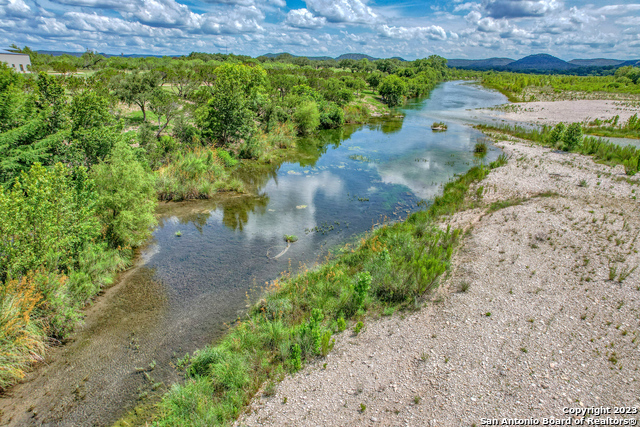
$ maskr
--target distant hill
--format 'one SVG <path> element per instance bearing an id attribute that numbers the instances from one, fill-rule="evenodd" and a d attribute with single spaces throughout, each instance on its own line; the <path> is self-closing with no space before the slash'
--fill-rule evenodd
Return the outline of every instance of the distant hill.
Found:
<path id="1" fill-rule="evenodd" d="M 507 70 L 512 71 L 535 70 L 566 70 L 578 67 L 551 55 L 545 54 L 534 54 L 536 55 L 531 55 L 510 63 L 504 67 Z"/>
<path id="2" fill-rule="evenodd" d="M 620 64 L 624 62 L 623 60 L 611 59 L 599 58 L 594 59 L 575 59 L 568 61 L 569 63 L 577 66 L 588 67 L 597 66 L 595 67 L 611 66 L 615 66 Z"/>
<path id="3" fill-rule="evenodd" d="M 359 60 L 363 59 L 367 59 L 370 61 L 376 61 L 382 58 L 376 58 L 369 55 L 357 53 L 346 53 L 334 58 L 327 56 L 312 57 L 308 56 L 306 58 L 313 60 L 332 60 L 334 59 L 338 61 L 344 59 Z M 299 56 L 284 52 L 279 53 L 268 53 L 260 56 L 263 56 L 269 58 L 276 58 L 281 55 L 289 55 L 292 57 L 306 57 L 304 56 Z M 396 59 L 403 62 L 406 62 L 406 60 L 400 57 L 393 57 L 392 59 Z"/>
<path id="4" fill-rule="evenodd" d="M 346 53 L 348 54 L 343 54 L 334 59 L 338 60 L 347 59 L 357 60 L 366 59 L 370 61 L 374 61 L 379 59 L 381 58 L 376 58 L 365 54 L 355 53 Z"/>
<path id="5" fill-rule="evenodd" d="M 618 65 L 618 66 L 622 67 L 623 66 L 640 66 L 640 59 L 634 59 L 636 60 L 631 60 L 625 61 Z"/>
<path id="6" fill-rule="evenodd" d="M 263 56 L 269 58 L 276 58 L 282 55 L 286 55 L 296 58 L 294 57 L 299 57 L 301 56 L 294 55 L 286 52 L 283 52 L 279 53 L 268 53 L 260 56 Z M 311 60 L 320 60 L 318 61 L 330 60 L 334 59 L 334 58 L 327 56 L 320 56 L 316 57 L 305 57 Z"/>
<path id="7" fill-rule="evenodd" d="M 449 67 L 463 68 L 467 68 L 488 69 L 499 67 L 503 67 L 516 61 L 514 59 L 506 58 L 489 58 L 487 59 L 476 60 L 460 59 L 449 59 L 447 63 Z"/>
<path id="8" fill-rule="evenodd" d="M 58 51 L 38 50 L 37 53 L 50 55 L 55 56 L 69 55 L 78 57 L 82 56 L 85 52 L 76 52 Z M 162 55 L 140 54 L 128 54 L 120 55 L 114 54 L 98 53 L 98 54 L 108 58 L 109 57 L 120 56 L 129 58 L 152 57 L 156 57 L 160 58 L 164 56 Z M 171 56 L 170 54 L 166 56 Z"/>

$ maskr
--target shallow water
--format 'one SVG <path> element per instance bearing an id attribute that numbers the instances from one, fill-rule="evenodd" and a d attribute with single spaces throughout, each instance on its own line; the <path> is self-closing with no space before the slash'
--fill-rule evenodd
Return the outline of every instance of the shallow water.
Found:
<path id="1" fill-rule="evenodd" d="M 257 167 L 241 176 L 252 190 L 249 195 L 223 195 L 210 200 L 164 204 L 159 208 L 160 224 L 154 232 L 153 241 L 139 254 L 140 265 L 104 297 L 89 315 L 86 326 L 74 335 L 74 341 L 61 349 L 49 365 L 39 370 L 30 381 L 15 388 L 13 399 L 28 401 L 37 414 L 17 414 L 21 404 L 3 399 L 0 408 L 13 415 L 12 424 L 38 424 L 103 425 L 112 423 L 137 404 L 149 393 L 165 390 L 159 383 L 169 384 L 179 379 L 179 374 L 172 366 L 184 354 L 205 346 L 221 334 L 246 308 L 247 302 L 255 300 L 261 287 L 285 270 L 315 263 L 331 249 L 367 230 L 380 221 L 401 219 L 417 209 L 419 200 L 432 200 L 441 190 L 442 185 L 478 162 L 471 152 L 481 133 L 463 124 L 470 121 L 469 109 L 490 107 L 507 101 L 501 94 L 459 82 L 446 82 L 432 91 L 430 98 L 414 101 L 402 108 L 406 118 L 383 121 L 377 124 L 323 132 L 319 136 L 299 142 L 299 153 L 292 159 L 279 165 Z M 431 132 L 431 123 L 441 120 L 448 122 L 447 132 Z M 273 259 L 286 249 L 285 234 L 299 237 L 285 253 Z M 484 162 L 493 161 L 500 152 L 491 145 Z"/>

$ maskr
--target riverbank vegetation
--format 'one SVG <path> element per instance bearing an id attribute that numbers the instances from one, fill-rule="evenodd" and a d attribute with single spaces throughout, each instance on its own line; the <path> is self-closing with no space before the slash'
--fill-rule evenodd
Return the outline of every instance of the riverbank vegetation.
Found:
<path id="1" fill-rule="evenodd" d="M 7 356 L 0 359 L 0 390 L 22 378 L 26 368 L 43 357 L 46 347 L 67 337 L 81 317 L 81 309 L 131 261 L 134 249 L 146 241 L 155 222 L 154 211 L 157 201 L 210 197 L 218 191 L 244 191 L 241 170 L 253 164 L 283 162 L 286 151 L 295 148 L 297 136 L 315 136 L 319 130 L 339 128 L 346 123 L 362 123 L 374 116 L 395 113 L 389 108 L 426 93 L 447 76 L 446 61 L 436 56 L 405 63 L 395 60 L 304 63 L 287 57 L 273 59 L 194 53 L 180 58 L 106 58 L 88 52 L 81 57 L 41 55 L 25 48 L 37 73 L 22 75 L 0 63 L 0 206 L 0 351 Z"/>
<path id="2" fill-rule="evenodd" d="M 561 122 L 555 126 L 544 126 L 540 128 L 526 128 L 521 126 L 503 125 L 498 126 L 490 125 L 478 125 L 477 128 L 484 131 L 495 131 L 531 141 L 547 147 L 591 156 L 597 161 L 611 166 L 622 165 L 627 175 L 634 175 L 640 171 L 640 150 L 630 145 L 625 147 L 610 142 L 602 138 L 590 136 L 584 136 L 581 123 L 574 123 L 567 125 Z"/>
<path id="3" fill-rule="evenodd" d="M 640 90 L 640 68 L 628 66 L 619 68 L 614 75 L 606 76 L 543 75 L 527 74 L 508 72 L 461 70 L 452 70 L 450 76 L 455 79 L 467 79 L 480 81 L 483 86 L 497 90 L 504 94 L 512 102 L 523 102 L 557 100 L 574 99 L 590 99 L 594 97 L 600 98 L 604 97 L 614 99 L 632 99 L 639 100 Z"/>
<path id="4" fill-rule="evenodd" d="M 596 119 L 585 124 L 585 132 L 593 135 L 605 137 L 632 138 L 640 139 L 640 121 L 636 113 L 625 122 L 621 122 L 618 115 L 606 120 L 602 120 Z"/>
<path id="5" fill-rule="evenodd" d="M 421 306 L 447 270 L 456 244 L 460 238 L 460 230 L 441 229 L 436 222 L 442 215 L 451 214 L 474 201 L 467 194 L 470 185 L 481 180 L 491 168 L 507 163 L 503 156 L 489 167 L 478 166 L 445 186 L 442 196 L 437 197 L 430 208 L 410 215 L 406 221 L 381 227 L 372 231 L 356 244 L 343 247 L 336 256 L 311 271 L 307 270 L 296 275 L 287 274 L 271 283 L 263 298 L 249 310 L 247 318 L 233 326 L 219 343 L 196 352 L 188 364 L 185 384 L 175 384 L 159 405 L 159 411 L 154 426 L 190 425 L 197 426 L 231 424 L 260 389 L 266 393 L 285 375 L 298 371 L 309 361 L 326 356 L 333 346 L 333 335 L 352 327 L 356 335 L 370 316 L 390 314 L 397 309 L 412 309 Z"/>

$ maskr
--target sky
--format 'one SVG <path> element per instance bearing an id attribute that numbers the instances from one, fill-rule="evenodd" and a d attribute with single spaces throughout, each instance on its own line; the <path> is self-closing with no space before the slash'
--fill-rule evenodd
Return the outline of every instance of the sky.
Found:
<path id="1" fill-rule="evenodd" d="M 410 60 L 436 54 L 448 58 L 478 59 L 492 57 L 520 58 L 533 53 L 547 53 L 566 60 L 584 58 L 638 59 L 640 55 L 640 1 L 610 0 L 579 1 L 575 0 L 386 0 L 0 0 L 0 50 L 14 44 L 38 50 L 54 50 L 82 52 L 88 49 L 104 53 L 179 55 L 194 51 L 212 53 L 225 52 L 255 56 L 267 53 L 289 52 L 295 55 L 335 57 L 344 53 L 362 53 L 381 58 L 397 56 Z"/>

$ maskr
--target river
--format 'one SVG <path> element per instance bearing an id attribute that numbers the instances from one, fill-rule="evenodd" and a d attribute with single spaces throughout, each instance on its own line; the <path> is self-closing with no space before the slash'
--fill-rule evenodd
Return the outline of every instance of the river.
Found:
<path id="1" fill-rule="evenodd" d="M 120 276 L 118 283 L 106 291 L 86 313 L 86 320 L 65 345 L 55 348 L 44 363 L 0 400 L 1 423 L 13 425 L 109 425 L 142 402 L 165 391 L 167 386 L 181 379 L 179 359 L 218 338 L 258 295 L 263 285 L 287 270 L 295 271 L 302 264 L 311 265 L 320 260 L 331 250 L 382 221 L 400 220 L 419 208 L 418 201 L 430 201 L 441 192 L 442 185 L 478 162 L 471 150 L 482 134 L 465 124 L 472 121 L 470 109 L 491 107 L 506 102 L 504 95 L 465 83 L 448 81 L 436 87 L 428 98 L 411 101 L 401 109 L 405 119 L 390 119 L 374 124 L 321 132 L 312 138 L 300 140 L 296 154 L 283 163 L 252 168 L 239 176 L 247 183 L 248 195 L 222 195 L 210 200 L 163 204 L 158 208 L 159 224 L 150 243 L 140 252 L 137 265 Z M 432 132 L 431 123 L 442 120 L 448 124 L 447 132 Z M 485 163 L 496 158 L 500 152 L 491 145 Z M 296 235 L 298 240 L 287 248 L 283 235 Z"/>

